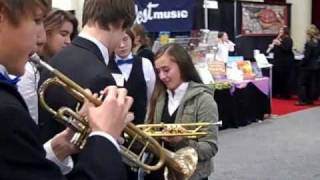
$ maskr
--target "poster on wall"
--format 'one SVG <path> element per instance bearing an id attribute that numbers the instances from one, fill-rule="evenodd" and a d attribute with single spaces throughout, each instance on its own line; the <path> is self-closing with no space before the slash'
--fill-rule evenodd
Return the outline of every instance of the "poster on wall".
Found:
<path id="1" fill-rule="evenodd" d="M 182 32 L 191 31 L 193 23 L 193 19 L 194 9 L 195 0 L 135 0 L 136 19 L 135 23 L 139 24 L 143 24 L 146 30 L 150 32 L 158 32 L 162 31 L 177 32 Z"/>
<path id="2" fill-rule="evenodd" d="M 268 4 L 260 3 L 242 2 L 241 5 L 242 20 L 241 25 L 241 35 L 276 35 L 279 31 L 282 26 L 288 26 L 288 5 L 282 5 Z"/>

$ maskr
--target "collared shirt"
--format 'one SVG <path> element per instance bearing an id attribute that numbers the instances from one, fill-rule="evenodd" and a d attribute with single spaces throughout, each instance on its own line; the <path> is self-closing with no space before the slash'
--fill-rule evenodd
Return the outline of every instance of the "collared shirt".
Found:
<path id="1" fill-rule="evenodd" d="M 93 37 L 90 35 L 84 32 L 81 32 L 78 36 L 86 39 L 94 43 L 99 49 L 102 54 L 102 55 L 104 59 L 105 64 L 108 65 L 109 61 L 109 55 L 107 47 L 104 47 L 106 46 L 101 43 L 103 42 L 101 42 L 94 37 Z"/>
<path id="2" fill-rule="evenodd" d="M 8 76 L 8 73 L 6 69 L 3 65 L 0 64 L 0 73 L 6 76 Z"/>
<path id="3" fill-rule="evenodd" d="M 74 164 L 72 159 L 71 156 L 68 156 L 62 161 L 58 159 L 53 150 L 51 144 L 51 139 L 43 145 L 44 150 L 45 148 L 46 154 L 46 159 L 47 159 L 55 163 L 60 169 L 60 170 L 64 175 L 70 173 L 73 168 Z"/>
<path id="4" fill-rule="evenodd" d="M 5 67 L 6 66 L 4 66 L 0 64 L 0 73 L 5 77 L 12 80 L 16 78 L 18 77 L 14 75 L 10 75 Z M 19 79 L 18 80 L 19 82 Z"/>
<path id="5" fill-rule="evenodd" d="M 176 110 L 179 106 L 187 90 L 189 83 L 187 82 L 182 82 L 174 91 L 174 93 L 173 94 L 171 90 L 167 90 L 168 96 L 168 110 L 170 115 L 172 115 Z"/>
<path id="6" fill-rule="evenodd" d="M 17 85 L 19 93 L 21 94 L 27 105 L 31 116 L 37 125 L 38 123 L 38 97 L 37 93 L 38 85 L 40 77 L 40 74 L 36 67 L 33 63 L 29 62 L 27 62 L 25 66 L 25 72 L 23 76 L 21 76 L 21 78 Z"/>
<path id="7" fill-rule="evenodd" d="M 154 89 L 156 78 L 152 63 L 151 62 L 151 61 L 145 58 L 142 58 L 142 66 L 143 72 L 147 87 L 147 93 L 148 103 L 152 95 Z M 123 65 L 118 66 L 120 70 L 126 81 L 129 79 L 130 74 L 132 70 L 132 64 L 121 64 Z M 123 58 L 126 59 L 132 59 L 133 57 L 132 53 L 131 53 L 127 56 L 129 57 Z M 124 59 L 116 55 L 115 60 L 116 63 L 119 59 Z"/>
<path id="8" fill-rule="evenodd" d="M 235 44 L 230 41 L 226 42 L 219 42 L 218 45 L 218 51 L 216 55 L 216 57 L 217 59 L 226 63 L 228 62 L 229 54 L 229 52 L 233 52 L 234 50 L 234 48 Z"/>

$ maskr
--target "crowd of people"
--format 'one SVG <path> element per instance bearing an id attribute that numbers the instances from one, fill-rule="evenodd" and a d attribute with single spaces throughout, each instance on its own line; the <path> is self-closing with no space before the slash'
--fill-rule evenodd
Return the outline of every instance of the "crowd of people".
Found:
<path id="1" fill-rule="evenodd" d="M 128 123 L 138 124 L 151 123 L 185 123 L 206 122 L 213 123 L 218 121 L 217 106 L 214 99 L 214 91 L 203 84 L 186 50 L 178 44 L 169 44 L 163 47 L 154 55 L 148 45 L 148 39 L 141 25 L 133 25 L 135 13 L 133 0 L 84 0 L 81 30 L 78 34 L 78 22 L 72 13 L 57 9 L 51 9 L 51 0 L 0 0 L 0 113 L 2 125 L 0 129 L 0 179 L 86 179 L 90 180 L 113 179 L 121 180 L 128 179 L 164 179 L 164 167 L 150 174 L 134 170 L 124 162 L 120 152 L 124 136 L 123 131 Z M 61 72 L 86 90 L 91 95 L 102 100 L 102 104 L 98 106 L 86 99 L 78 114 L 87 119 L 91 130 L 84 147 L 80 148 L 71 142 L 75 134 L 74 129 L 68 128 L 42 106 L 38 98 L 38 89 L 47 79 L 53 76 L 50 70 L 41 66 L 29 59 L 40 59 Z M 206 129 L 207 135 L 195 140 L 180 136 L 164 137 L 157 141 L 173 152 L 185 147 L 192 147 L 199 157 L 196 169 L 189 179 L 207 179 L 213 170 L 212 160 L 218 150 L 217 141 L 218 127 L 210 126 Z M 79 102 L 61 87 L 51 87 L 44 95 L 47 104 L 54 109 L 66 106 L 76 110 Z M 150 156 L 145 158 L 154 161 L 158 157 Z"/>
<path id="2" fill-rule="evenodd" d="M 319 99 L 320 81 L 320 32 L 318 28 L 314 25 L 310 25 L 306 32 L 307 40 L 305 44 L 304 53 L 303 59 L 299 62 L 296 74 L 298 74 L 297 81 L 298 87 L 297 91 L 298 101 L 294 104 L 299 105 L 313 105 L 315 101 Z M 285 26 L 281 28 L 276 38 L 272 42 L 269 46 L 269 49 L 274 53 L 273 66 L 273 95 L 278 98 L 291 99 L 294 92 L 292 92 L 292 77 L 293 69 L 295 69 L 295 60 L 293 50 L 293 41 L 290 35 L 288 27 Z"/>

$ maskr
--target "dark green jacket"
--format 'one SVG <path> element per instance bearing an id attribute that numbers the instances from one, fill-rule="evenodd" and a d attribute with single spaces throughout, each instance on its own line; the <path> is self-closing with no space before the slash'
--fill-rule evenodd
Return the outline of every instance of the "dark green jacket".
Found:
<path id="1" fill-rule="evenodd" d="M 183 98 L 177 110 L 175 122 L 178 123 L 184 123 L 207 122 L 218 122 L 218 112 L 217 105 L 214 99 L 214 91 L 205 85 L 193 82 L 189 82 L 188 88 L 186 93 Z M 197 151 L 199 160 L 196 171 L 190 179 L 192 180 L 196 180 L 207 177 L 213 172 L 213 163 L 212 159 L 218 151 L 217 141 L 218 131 L 218 126 L 209 126 L 208 131 L 208 135 L 195 141 L 196 140 L 189 140 L 185 139 L 179 143 L 174 146 L 175 150 L 179 149 L 186 146 L 191 146 Z M 159 98 L 157 102 L 155 112 L 154 119 L 155 123 L 160 123 L 165 102 L 165 92 Z"/>

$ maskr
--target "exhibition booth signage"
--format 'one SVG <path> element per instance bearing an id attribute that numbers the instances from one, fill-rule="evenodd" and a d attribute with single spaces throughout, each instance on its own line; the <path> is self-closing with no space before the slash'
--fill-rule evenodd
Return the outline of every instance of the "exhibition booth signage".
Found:
<path id="1" fill-rule="evenodd" d="M 155 32 L 166 31 L 175 32 L 188 31 L 192 29 L 193 21 L 194 6 L 193 5 L 195 1 L 193 0 L 135 0 L 136 5 L 135 6 L 136 15 L 137 15 L 136 19 L 136 23 L 144 25 L 147 31 L 151 32 Z"/>

